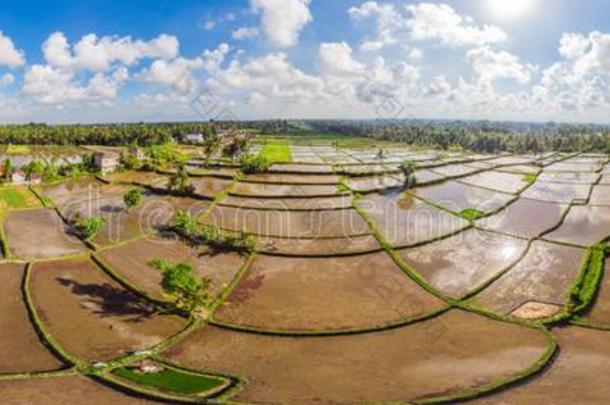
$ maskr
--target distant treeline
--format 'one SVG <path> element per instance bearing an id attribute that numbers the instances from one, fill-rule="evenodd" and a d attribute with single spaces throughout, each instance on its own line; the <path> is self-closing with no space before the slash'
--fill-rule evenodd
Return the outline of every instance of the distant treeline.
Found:
<path id="1" fill-rule="evenodd" d="M 221 128 L 223 124 L 205 123 L 138 123 L 134 124 L 70 125 L 56 125 L 34 124 L 0 126 L 0 144 L 18 144 L 41 145 L 51 144 L 66 145 L 80 145 L 91 144 L 113 146 L 117 145 L 136 144 L 147 146 L 165 143 L 173 138 L 179 142 L 186 134 L 197 133 L 210 134 Z"/>
<path id="2" fill-rule="evenodd" d="M 401 142 L 413 145 L 445 149 L 461 149 L 489 153 L 504 151 L 521 153 L 525 152 L 536 153 L 547 151 L 586 152 L 595 152 L 610 153 L 610 130 L 607 126 L 589 125 L 534 124 L 518 123 L 494 122 L 404 121 L 306 121 L 315 131 L 369 137 L 376 139 Z"/>

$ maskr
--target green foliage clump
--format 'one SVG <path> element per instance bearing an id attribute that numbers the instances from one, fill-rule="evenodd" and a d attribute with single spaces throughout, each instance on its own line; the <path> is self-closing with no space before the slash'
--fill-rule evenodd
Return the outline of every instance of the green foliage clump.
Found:
<path id="1" fill-rule="evenodd" d="M 189 175 L 185 165 L 180 165 L 177 171 L 171 175 L 168 181 L 167 188 L 170 192 L 173 192 L 182 195 L 189 195 L 194 193 L 195 188 L 190 182 Z"/>
<path id="2" fill-rule="evenodd" d="M 194 218 L 187 212 L 183 211 L 179 211 L 172 217 L 172 229 L 181 236 L 199 244 L 206 244 L 214 248 L 221 250 L 229 250 L 241 253 L 248 253 L 256 250 L 256 239 L 250 234 L 243 231 L 236 233 L 224 231 L 215 226 L 198 224 Z"/>
<path id="3" fill-rule="evenodd" d="M 123 197 L 124 202 L 127 208 L 128 209 L 132 209 L 130 208 L 136 207 L 141 203 L 142 197 L 142 193 L 141 189 L 137 188 L 136 188 L 126 192 Z"/>
<path id="4" fill-rule="evenodd" d="M 534 173 L 528 173 L 524 175 L 524 179 L 523 179 L 527 184 L 531 184 L 535 183 L 538 177 L 538 175 Z"/>
<path id="5" fill-rule="evenodd" d="M 469 221 L 474 221 L 479 219 L 485 216 L 486 215 L 482 212 L 476 209 L 471 208 L 463 211 L 460 214 L 461 217 Z"/>
<path id="6" fill-rule="evenodd" d="M 211 299 L 207 291 L 211 284 L 211 280 L 208 276 L 197 280 L 193 273 L 193 266 L 188 263 L 179 263 L 174 265 L 165 260 L 156 260 L 149 263 L 150 266 L 161 271 L 163 275 L 161 282 L 161 286 L 164 292 L 174 300 L 177 307 L 185 310 L 191 313 L 199 308 L 205 307 Z"/>
<path id="7" fill-rule="evenodd" d="M 258 155 L 256 156 L 244 156 L 241 160 L 241 169 L 244 173 L 249 174 L 264 173 L 268 171 L 272 165 L 272 162 L 263 155 Z"/>
<path id="8" fill-rule="evenodd" d="M 95 236 L 104 226 L 106 222 L 106 219 L 102 217 L 92 217 L 87 219 L 83 218 L 80 214 L 77 214 L 73 221 L 75 227 L 78 232 L 83 236 L 85 240 L 89 240 Z"/>

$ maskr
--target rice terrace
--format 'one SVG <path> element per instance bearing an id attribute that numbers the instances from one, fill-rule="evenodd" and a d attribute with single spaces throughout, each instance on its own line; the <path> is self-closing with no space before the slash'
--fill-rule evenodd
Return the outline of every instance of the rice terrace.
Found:
<path id="1" fill-rule="evenodd" d="M 459 401 L 525 403 L 543 396 L 555 403 L 602 396 L 607 361 L 591 362 L 591 355 L 605 356 L 607 331 L 610 326 L 610 285 L 604 271 L 610 220 L 610 167 L 607 154 L 555 152 L 529 153 L 479 153 L 425 148 L 343 135 L 266 135 L 256 130 L 215 129 L 207 134 L 224 146 L 212 152 L 197 143 L 170 143 L 148 146 L 19 147 L 19 156 L 27 172 L 40 161 L 42 172 L 32 171 L 25 185 L 2 185 L 2 318 L 0 392 L 4 403 L 58 403 L 86 395 L 96 403 L 199 402 L 281 403 L 449 403 Z M 569 384 L 583 381 L 582 390 Z"/>
<path id="2" fill-rule="evenodd" d="M 0 405 L 242 404 L 247 405 L 397 405 L 454 404 L 493 405 L 609 405 L 610 401 L 610 18 L 602 0 L 183 0 L 5 1 L 0 10 Z"/>

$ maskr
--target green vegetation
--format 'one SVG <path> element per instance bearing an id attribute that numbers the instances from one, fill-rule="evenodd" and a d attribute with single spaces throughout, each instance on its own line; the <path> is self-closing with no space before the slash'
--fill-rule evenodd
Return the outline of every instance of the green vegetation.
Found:
<path id="1" fill-rule="evenodd" d="M 485 216 L 486 215 L 482 212 L 476 209 L 471 208 L 469 209 L 463 210 L 460 214 L 461 217 L 469 221 L 474 221 L 479 219 Z"/>
<path id="2" fill-rule="evenodd" d="M 22 193 L 17 190 L 13 188 L 0 188 L 0 197 L 3 201 L 5 203 L 11 208 L 18 209 L 23 208 L 27 208 L 28 204 L 25 198 Z"/>
<path id="3" fill-rule="evenodd" d="M 538 177 L 539 176 L 535 173 L 528 173 L 524 175 L 524 177 L 523 181 L 527 183 L 527 184 L 531 184 L 535 183 Z"/>
<path id="4" fill-rule="evenodd" d="M 177 307 L 191 313 L 198 309 L 206 306 L 210 302 L 211 298 L 207 291 L 212 281 L 209 277 L 204 277 L 198 280 L 193 273 L 193 266 L 189 263 L 182 263 L 172 264 L 165 260 L 159 259 L 148 264 L 163 273 L 163 277 L 161 281 L 161 286 L 164 292 L 175 301 Z"/>
<path id="5" fill-rule="evenodd" d="M 605 257 L 605 243 L 589 249 L 588 255 L 584 269 L 570 290 L 570 297 L 568 305 L 568 312 L 571 314 L 576 314 L 586 309 L 594 299 L 597 292 L 598 286 L 603 274 Z"/>
<path id="6" fill-rule="evenodd" d="M 244 156 L 241 160 L 241 169 L 244 173 L 249 174 L 264 173 L 268 171 L 272 165 L 272 162 L 267 158 L 259 154 L 255 156 Z"/>
<path id="7" fill-rule="evenodd" d="M 171 175 L 168 181 L 167 188 L 170 192 L 176 193 L 180 195 L 188 195 L 192 194 L 195 190 L 194 186 L 190 182 L 189 175 L 185 165 L 181 165 L 176 172 Z"/>
<path id="8" fill-rule="evenodd" d="M 6 181 L 10 181 L 12 177 L 12 174 L 14 169 L 12 161 L 9 157 L 4 160 L 3 167 L 3 174 L 4 178 Z"/>
<path id="9" fill-rule="evenodd" d="M 167 169 L 176 166 L 184 166 L 190 157 L 180 150 L 179 146 L 171 143 L 166 143 L 159 145 L 154 145 L 148 148 L 146 154 L 149 159 L 144 165 L 147 169 L 152 170 Z"/>
<path id="10" fill-rule="evenodd" d="M 139 372 L 137 368 L 124 367 L 116 369 L 113 373 L 120 377 L 138 384 L 149 386 L 165 391 L 186 394 L 200 394 L 217 388 L 225 384 L 224 380 L 220 378 L 192 373 L 170 368 L 166 367 L 158 372 L 149 373 Z"/>
<path id="11" fill-rule="evenodd" d="M 413 188 L 417 183 L 417 179 L 415 173 L 417 166 L 415 162 L 408 160 L 401 162 L 399 168 L 403 173 L 405 177 L 405 189 Z"/>
<path id="12" fill-rule="evenodd" d="M 128 210 L 139 205 L 140 205 L 142 198 L 142 193 L 141 189 L 137 188 L 130 190 L 124 194 L 123 199 L 127 209 Z"/>
<path id="13" fill-rule="evenodd" d="M 258 155 L 262 157 L 273 163 L 286 163 L 292 160 L 290 143 L 286 141 L 268 141 Z"/>
<path id="14" fill-rule="evenodd" d="M 26 155 L 31 153 L 30 149 L 28 145 L 17 145 L 9 144 L 7 148 L 6 153 L 10 155 Z"/>
<path id="15" fill-rule="evenodd" d="M 93 238 L 104 226 L 106 222 L 106 219 L 101 217 L 92 217 L 87 219 L 83 218 L 80 214 L 77 214 L 72 222 L 73 222 L 75 228 L 82 236 L 85 240 L 89 240 Z"/>
<path id="16" fill-rule="evenodd" d="M 248 149 L 250 145 L 250 141 L 247 137 L 243 136 L 237 136 L 229 142 L 223 146 L 222 151 L 222 155 L 233 160 L 240 157 L 245 154 L 247 154 Z"/>
<path id="17" fill-rule="evenodd" d="M 256 239 L 250 234 L 246 232 L 233 233 L 224 231 L 212 225 L 204 225 L 198 224 L 194 218 L 187 212 L 183 211 L 178 211 L 172 219 L 172 229 L 181 236 L 190 240 L 198 244 L 206 244 L 216 249 L 234 251 L 245 254 L 256 250 Z"/>

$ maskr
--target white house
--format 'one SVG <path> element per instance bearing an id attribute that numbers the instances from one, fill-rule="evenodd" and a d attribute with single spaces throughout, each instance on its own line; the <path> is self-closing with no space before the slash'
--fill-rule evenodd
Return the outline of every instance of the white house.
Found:
<path id="1" fill-rule="evenodd" d="M 100 152 L 94 154 L 94 163 L 96 167 L 100 170 L 102 174 L 106 174 L 115 171 L 118 167 L 120 163 L 120 155 L 116 153 L 110 152 Z"/>
<path id="2" fill-rule="evenodd" d="M 202 133 L 191 133 L 193 134 L 188 134 L 185 136 L 185 140 L 187 143 L 198 144 L 203 143 L 204 139 L 204 137 Z"/>
<path id="3" fill-rule="evenodd" d="M 20 169 L 15 169 L 12 174 L 11 179 L 12 184 L 17 185 L 26 185 L 28 184 L 26 174 Z"/>

